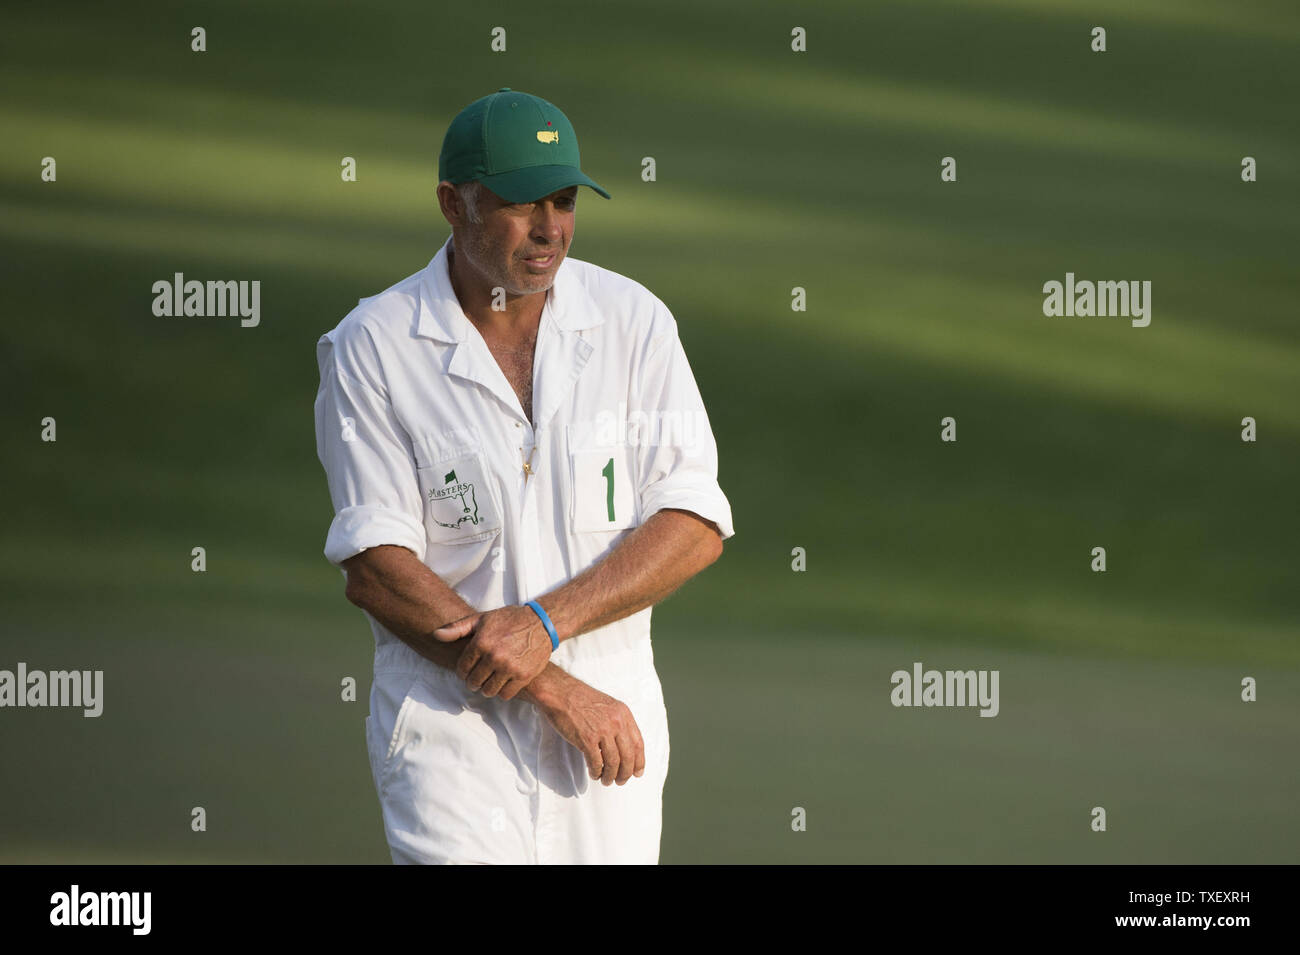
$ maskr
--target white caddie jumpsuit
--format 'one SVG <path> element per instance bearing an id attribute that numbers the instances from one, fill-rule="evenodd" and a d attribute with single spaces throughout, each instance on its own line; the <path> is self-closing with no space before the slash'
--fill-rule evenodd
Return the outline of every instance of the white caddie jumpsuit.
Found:
<path id="1" fill-rule="evenodd" d="M 324 553 L 335 565 L 374 545 L 406 546 L 474 608 L 485 611 L 534 599 L 568 581 L 606 554 L 627 532 L 664 507 L 689 510 L 717 524 L 725 539 L 734 533 L 730 506 L 717 481 L 717 449 L 699 392 L 668 308 L 637 281 L 572 257 L 561 262 L 541 315 L 534 366 L 535 429 L 481 336 L 462 311 L 449 280 L 448 239 L 427 267 L 359 305 L 317 343 L 320 385 L 315 404 L 317 446 L 335 510 Z M 655 863 L 658 859 L 663 788 L 669 761 L 668 728 L 661 687 L 653 666 L 650 608 L 560 644 L 551 660 L 572 675 L 629 705 L 646 743 L 646 771 L 619 787 L 590 780 L 582 753 L 559 736 L 530 702 L 483 698 L 455 675 L 422 657 L 368 614 L 376 645 L 366 744 L 394 862 L 539 863 Z"/>

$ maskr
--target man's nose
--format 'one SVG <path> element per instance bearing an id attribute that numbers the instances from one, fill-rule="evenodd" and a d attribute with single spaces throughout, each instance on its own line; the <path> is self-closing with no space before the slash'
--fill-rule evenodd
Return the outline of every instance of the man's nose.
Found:
<path id="1" fill-rule="evenodd" d="M 545 238 L 549 241 L 557 243 L 561 241 L 563 232 L 560 213 L 553 201 L 543 201 L 536 204 L 534 215 L 533 232 L 535 238 Z"/>

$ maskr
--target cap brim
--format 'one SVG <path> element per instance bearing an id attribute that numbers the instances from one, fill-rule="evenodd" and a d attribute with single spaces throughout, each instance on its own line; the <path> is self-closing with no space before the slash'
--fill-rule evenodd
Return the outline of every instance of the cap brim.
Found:
<path id="1" fill-rule="evenodd" d="M 532 202 L 565 188 L 576 185 L 586 185 L 606 199 L 611 199 L 610 194 L 578 169 L 567 165 L 539 165 L 483 177 L 479 181 L 494 193 L 509 202 L 523 203 Z"/>

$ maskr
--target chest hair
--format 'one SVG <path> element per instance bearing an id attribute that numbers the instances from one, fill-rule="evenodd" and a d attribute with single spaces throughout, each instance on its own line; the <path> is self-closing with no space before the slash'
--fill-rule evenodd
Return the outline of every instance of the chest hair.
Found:
<path id="1" fill-rule="evenodd" d="M 529 420 L 532 419 L 533 372 L 536 339 L 534 335 L 525 342 L 518 344 L 488 344 L 490 350 L 518 398 L 521 406 Z"/>

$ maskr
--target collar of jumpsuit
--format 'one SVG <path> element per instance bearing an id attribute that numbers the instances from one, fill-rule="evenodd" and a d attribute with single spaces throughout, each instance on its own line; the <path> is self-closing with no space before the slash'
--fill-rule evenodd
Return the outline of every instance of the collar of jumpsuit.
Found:
<path id="1" fill-rule="evenodd" d="M 426 269 L 361 302 L 316 346 L 321 382 L 315 405 L 317 445 L 335 512 L 324 551 L 336 565 L 371 546 L 405 546 L 471 605 L 483 611 L 539 597 L 597 562 L 628 532 L 661 508 L 687 509 L 717 524 L 725 539 L 733 534 L 729 503 L 717 483 L 717 449 L 671 313 L 657 297 L 628 277 L 570 257 L 561 264 L 542 311 L 534 363 L 535 429 L 483 339 L 465 315 L 451 287 L 445 244 Z M 581 752 L 563 740 L 530 703 L 473 694 L 453 672 L 427 661 L 367 613 L 376 644 L 366 741 L 393 861 L 654 862 L 658 857 L 663 786 L 669 759 L 667 715 L 650 648 L 650 607 L 561 644 L 551 659 L 569 673 L 629 706 L 646 744 L 646 774 L 619 788 L 590 782 Z M 534 478 L 525 479 L 520 451 L 535 445 Z"/>
<path id="2" fill-rule="evenodd" d="M 565 258 L 546 296 L 538 332 L 534 364 L 534 412 L 538 423 L 548 422 L 570 391 L 592 351 L 591 342 L 575 333 L 603 324 L 604 317 L 580 280 L 564 267 L 569 261 Z M 510 384 L 475 327 L 463 311 L 450 280 L 447 250 L 453 244 L 449 237 L 431 263 L 422 282 L 417 335 L 458 346 L 447 368 L 448 374 L 482 385 L 516 413 L 523 424 L 531 426 Z M 545 366 L 548 374 L 538 375 Z"/>

